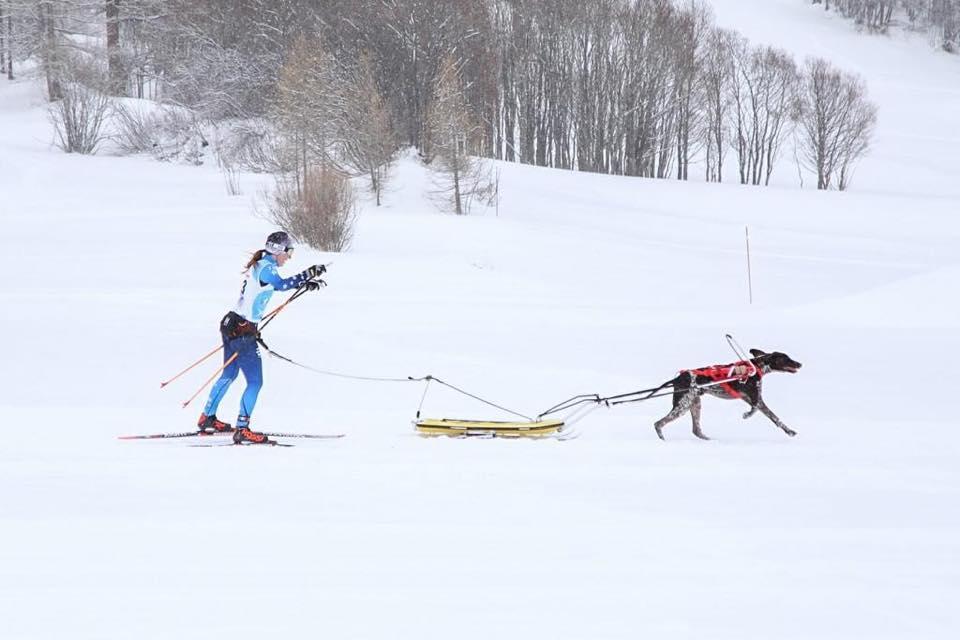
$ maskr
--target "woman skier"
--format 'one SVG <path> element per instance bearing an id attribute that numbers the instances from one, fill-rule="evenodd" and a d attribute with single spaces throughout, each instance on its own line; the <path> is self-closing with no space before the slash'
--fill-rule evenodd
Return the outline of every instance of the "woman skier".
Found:
<path id="1" fill-rule="evenodd" d="M 325 265 L 315 265 L 290 278 L 281 278 L 277 270 L 289 260 L 295 248 L 287 232 L 278 231 L 268 235 L 264 248 L 256 252 L 247 264 L 239 299 L 234 309 L 226 314 L 220 324 L 225 366 L 221 376 L 213 386 L 197 427 L 204 432 L 233 432 L 234 444 L 260 444 L 272 442 L 263 434 L 249 429 L 250 418 L 262 385 L 262 363 L 258 345 L 258 326 L 273 292 L 301 288 L 315 292 L 324 283 L 315 279 L 326 271 Z M 217 419 L 216 414 L 220 402 L 241 370 L 248 384 L 242 396 L 235 431 L 232 426 Z"/>

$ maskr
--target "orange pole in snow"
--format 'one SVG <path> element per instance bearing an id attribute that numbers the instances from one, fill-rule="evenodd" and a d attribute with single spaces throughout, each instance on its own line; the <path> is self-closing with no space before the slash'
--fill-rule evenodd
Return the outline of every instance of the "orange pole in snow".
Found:
<path id="1" fill-rule="evenodd" d="M 223 345 L 217 347 L 194 363 L 174 376 L 170 379 L 160 384 L 161 388 L 163 388 L 200 364 L 212 356 L 223 348 Z"/>
<path id="2" fill-rule="evenodd" d="M 201 386 L 188 400 L 183 403 L 182 407 L 185 408 L 214 380 L 218 375 L 238 357 L 239 353 L 235 353 Z"/>

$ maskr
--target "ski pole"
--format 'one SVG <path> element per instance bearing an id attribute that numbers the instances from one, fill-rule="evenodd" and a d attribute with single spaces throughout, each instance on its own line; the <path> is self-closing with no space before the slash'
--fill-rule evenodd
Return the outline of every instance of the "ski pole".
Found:
<path id="1" fill-rule="evenodd" d="M 271 312 L 264 316 L 259 327 L 259 331 L 262 331 L 270 321 L 271 321 L 292 302 L 304 294 L 307 290 L 304 282 L 293 295 Z"/>
<path id="2" fill-rule="evenodd" d="M 282 303 L 276 308 L 269 312 L 265 314 L 261 321 L 261 326 L 266 323 L 282 310 L 299 295 L 300 291 L 298 289 L 289 299 Z"/>
<path id="3" fill-rule="evenodd" d="M 227 367 L 238 357 L 239 353 L 234 353 L 205 383 L 186 401 L 181 405 L 184 409 Z"/>
<path id="4" fill-rule="evenodd" d="M 205 361 L 223 348 L 224 346 L 220 345 L 188 367 L 177 374 L 170 379 L 164 382 L 161 382 L 160 387 L 163 388 L 200 364 Z"/>
<path id="5" fill-rule="evenodd" d="M 260 331 L 285 308 L 290 303 L 299 296 L 300 292 L 293 294 L 290 298 L 275 309 L 264 316 L 260 326 Z"/>

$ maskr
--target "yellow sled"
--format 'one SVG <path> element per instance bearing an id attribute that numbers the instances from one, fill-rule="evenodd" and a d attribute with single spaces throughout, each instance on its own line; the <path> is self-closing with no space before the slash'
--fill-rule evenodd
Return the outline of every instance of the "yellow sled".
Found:
<path id="1" fill-rule="evenodd" d="M 446 419 L 423 419 L 414 423 L 418 433 L 425 436 L 467 437 L 471 436 L 517 438 L 536 438 L 557 435 L 565 424 L 560 420 L 547 420 L 535 422 L 504 422 Z"/>

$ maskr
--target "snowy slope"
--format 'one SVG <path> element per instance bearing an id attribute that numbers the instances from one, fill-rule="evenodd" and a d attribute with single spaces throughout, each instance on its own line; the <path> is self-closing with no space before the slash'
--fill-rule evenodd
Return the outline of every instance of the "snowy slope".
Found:
<path id="1" fill-rule="evenodd" d="M 716 1 L 718 20 L 801 53 L 827 54 L 865 74 L 882 111 L 877 146 L 847 194 L 798 190 L 789 175 L 768 189 L 627 179 L 502 164 L 500 215 L 442 216 L 424 198 L 429 178 L 412 157 L 401 160 L 384 208 L 365 207 L 352 252 L 334 256 L 300 250 L 291 267 L 332 260 L 328 289 L 294 304 L 268 329 L 271 348 L 317 368 L 391 378 L 430 373 L 530 415 L 576 393 L 615 393 L 657 385 L 681 368 L 732 360 L 722 335 L 730 330 L 748 347 L 784 350 L 805 364 L 800 374 L 770 377 L 764 396 L 799 436 L 789 440 L 760 415 L 744 422 L 735 403 L 704 401 L 705 444 L 692 438 L 687 417 L 666 428 L 667 443 L 657 441 L 650 424 L 669 408 L 666 400 L 595 411 L 578 424 L 582 437 L 568 442 L 422 441 L 410 427 L 424 388 L 412 383 L 371 383 L 321 376 L 270 359 L 255 423 L 269 429 L 348 433 L 343 440 L 299 444 L 295 449 L 196 449 L 179 442 L 119 442 L 119 433 L 189 430 L 200 408 L 179 409 L 211 367 L 161 392 L 157 383 L 217 344 L 216 323 L 236 295 L 242 263 L 272 227 L 249 212 L 262 178 L 243 175 L 244 196 L 228 197 L 216 169 L 161 164 L 145 158 L 69 157 L 53 149 L 38 87 L 0 82 L 0 231 L 7 254 L 0 407 L 6 423 L 0 451 L 0 638 L 637 638 L 953 638 L 960 626 L 954 603 L 960 595 L 960 447 L 950 386 L 960 345 L 960 310 L 955 291 L 960 268 L 960 189 L 940 119 L 960 110 L 959 60 L 930 53 L 916 43 L 867 38 L 798 1 Z M 434 386 L 423 414 L 498 419 L 504 416 Z M 746 303 L 744 225 L 750 225 L 755 304 Z M 935 104 L 905 98 L 897 84 L 941 97 Z M 235 385 L 220 414 L 230 420 L 242 386 Z"/>
<path id="2" fill-rule="evenodd" d="M 944 161 L 960 142 L 960 128 L 957 124 L 957 106 L 960 101 L 960 66 L 956 56 L 936 49 L 921 35 L 893 28 L 888 36 L 857 33 L 853 22 L 806 0 L 710 0 L 718 25 L 738 30 L 752 42 L 780 47 L 794 54 L 799 62 L 810 56 L 827 58 L 846 71 L 859 74 L 866 80 L 869 95 L 880 107 L 875 143 L 871 153 L 858 168 L 854 177 L 854 189 L 868 189 L 887 195 L 956 196 L 960 193 L 960 180 L 954 163 Z M 788 162 L 778 174 L 778 180 L 796 184 L 796 174 Z"/>

